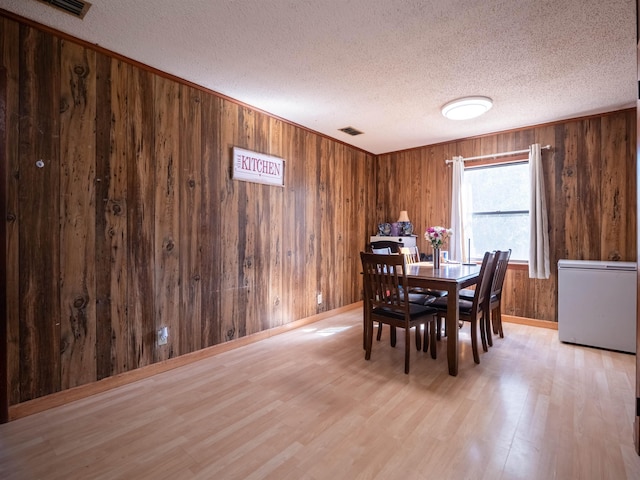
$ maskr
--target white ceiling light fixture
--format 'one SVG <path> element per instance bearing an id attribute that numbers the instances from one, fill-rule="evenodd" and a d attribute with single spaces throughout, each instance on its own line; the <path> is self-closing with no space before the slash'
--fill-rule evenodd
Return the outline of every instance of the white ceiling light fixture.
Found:
<path id="1" fill-rule="evenodd" d="M 442 113 L 446 118 L 454 120 L 464 120 L 477 117 L 487 112 L 491 108 L 493 103 L 491 98 L 482 96 L 472 96 L 454 100 L 446 104 L 442 108 Z"/>

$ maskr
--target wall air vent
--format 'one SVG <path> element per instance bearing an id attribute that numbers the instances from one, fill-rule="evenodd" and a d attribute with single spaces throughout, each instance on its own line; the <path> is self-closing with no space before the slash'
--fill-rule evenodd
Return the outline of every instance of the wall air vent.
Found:
<path id="1" fill-rule="evenodd" d="M 70 14 L 79 18 L 84 18 L 91 5 L 90 3 L 82 0 L 37 0 L 44 3 Z"/>
<path id="2" fill-rule="evenodd" d="M 348 127 L 347 127 L 339 129 L 341 131 L 348 134 L 349 135 L 354 136 L 359 135 L 364 133 L 350 126 Z"/>

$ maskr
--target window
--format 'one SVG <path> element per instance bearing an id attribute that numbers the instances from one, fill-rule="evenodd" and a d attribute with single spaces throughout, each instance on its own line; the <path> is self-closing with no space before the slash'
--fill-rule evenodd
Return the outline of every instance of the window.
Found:
<path id="1" fill-rule="evenodd" d="M 512 249 L 511 260 L 528 261 L 529 249 L 529 198 L 530 186 L 528 161 L 486 165 L 465 168 L 464 177 L 464 185 L 471 208 L 467 218 L 470 223 L 469 235 L 471 240 L 471 259 L 481 259 L 485 251 Z"/>

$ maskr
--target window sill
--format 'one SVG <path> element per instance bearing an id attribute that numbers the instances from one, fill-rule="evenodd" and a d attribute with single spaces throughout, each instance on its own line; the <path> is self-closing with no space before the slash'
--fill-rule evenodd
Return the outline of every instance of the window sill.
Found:
<path id="1" fill-rule="evenodd" d="M 510 260 L 508 266 L 508 270 L 528 270 L 528 262 L 526 261 L 520 261 Z M 472 259 L 471 261 L 479 265 L 482 263 L 482 259 Z"/>

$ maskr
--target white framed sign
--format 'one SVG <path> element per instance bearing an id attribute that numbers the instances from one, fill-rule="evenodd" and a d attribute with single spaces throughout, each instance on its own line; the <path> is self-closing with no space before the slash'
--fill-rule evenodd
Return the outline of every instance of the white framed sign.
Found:
<path id="1" fill-rule="evenodd" d="M 268 155 L 250 151 L 237 147 L 233 147 L 233 179 L 284 187 L 284 160 L 280 158 Z"/>

